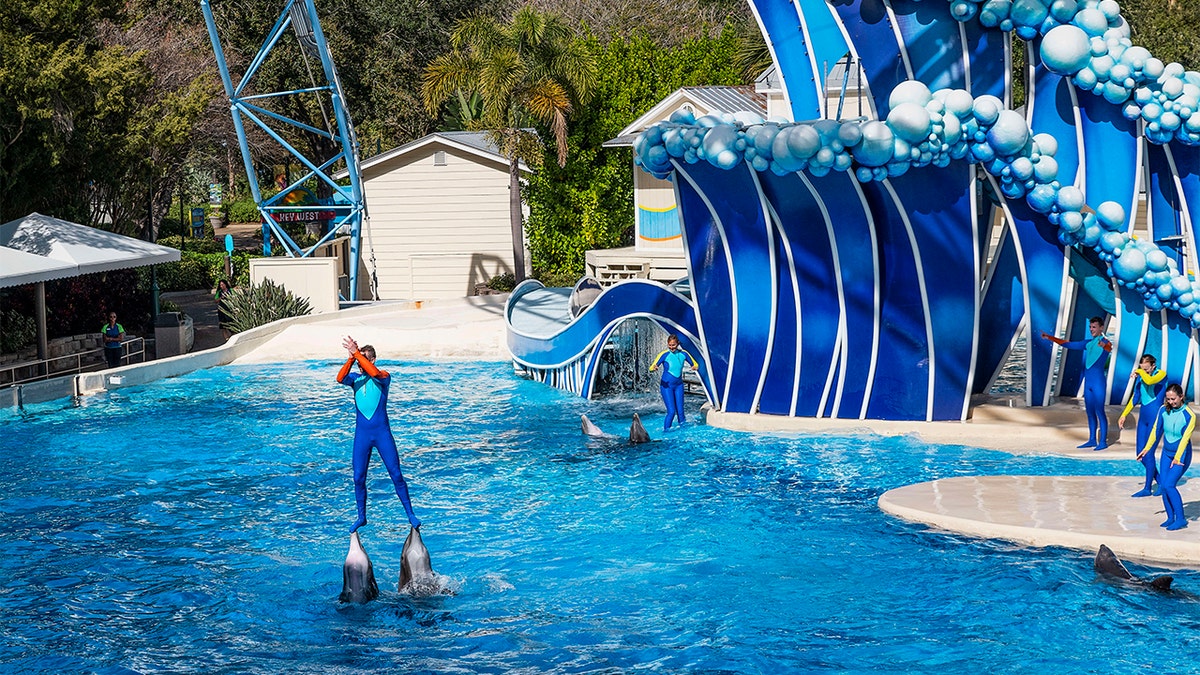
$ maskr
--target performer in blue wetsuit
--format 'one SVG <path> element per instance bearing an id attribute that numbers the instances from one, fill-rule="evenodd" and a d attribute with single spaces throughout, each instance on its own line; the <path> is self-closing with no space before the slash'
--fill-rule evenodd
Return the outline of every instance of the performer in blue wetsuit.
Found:
<path id="1" fill-rule="evenodd" d="M 698 363 L 690 354 L 680 348 L 678 337 L 672 333 L 667 340 L 667 349 L 660 353 L 655 359 L 649 371 L 661 368 L 660 392 L 667 410 L 663 431 L 670 430 L 673 418 L 677 417 L 680 425 L 686 422 L 684 407 L 684 389 L 682 375 L 685 367 L 698 368 Z"/>
<path id="2" fill-rule="evenodd" d="M 1134 382 L 1133 391 L 1125 408 L 1118 420 L 1118 427 L 1124 428 L 1126 419 L 1136 404 L 1141 406 L 1137 421 L 1135 453 L 1145 448 L 1147 439 L 1156 422 L 1166 390 L 1165 382 L 1166 372 L 1156 368 L 1156 358 L 1150 354 L 1144 354 L 1130 378 Z M 1156 459 L 1155 454 L 1152 450 L 1140 459 L 1145 467 L 1145 484 L 1143 489 L 1133 494 L 1132 497 L 1144 497 L 1152 495 L 1151 486 L 1157 476 Z"/>
<path id="3" fill-rule="evenodd" d="M 1177 383 L 1167 386 L 1163 405 L 1144 448 L 1138 456 L 1139 460 L 1151 453 L 1160 438 L 1163 442 L 1158 478 L 1167 518 L 1161 525 L 1168 530 L 1178 530 L 1188 526 L 1177 484 L 1189 466 L 1192 456 L 1190 438 L 1196 424 L 1195 414 L 1184 404 L 1183 390 Z"/>
<path id="4" fill-rule="evenodd" d="M 342 342 L 350 356 L 337 375 L 337 382 L 353 387 L 356 412 L 356 425 L 352 459 L 353 476 L 357 509 L 357 519 L 349 532 L 353 532 L 366 523 L 366 477 L 372 449 L 377 449 L 394 484 L 396 493 L 401 500 L 411 526 L 418 529 L 422 523 L 413 512 L 405 480 L 400 469 L 397 448 L 391 430 L 386 408 L 391 378 L 388 372 L 378 369 L 374 364 L 376 353 L 370 345 L 359 347 L 352 337 L 348 337 Z M 361 372 L 351 372 L 351 366 L 357 363 Z"/>
<path id="5" fill-rule="evenodd" d="M 1108 363 L 1107 355 L 1112 350 L 1112 344 L 1104 335 L 1103 320 L 1099 317 L 1091 317 L 1088 322 L 1092 337 L 1088 340 L 1070 341 L 1042 332 L 1040 336 L 1065 348 L 1084 351 L 1084 397 L 1089 429 L 1089 440 L 1077 447 L 1082 448 L 1094 447 L 1098 451 L 1107 447 L 1107 435 L 1108 425 L 1104 407 L 1106 395 L 1106 370 Z"/>

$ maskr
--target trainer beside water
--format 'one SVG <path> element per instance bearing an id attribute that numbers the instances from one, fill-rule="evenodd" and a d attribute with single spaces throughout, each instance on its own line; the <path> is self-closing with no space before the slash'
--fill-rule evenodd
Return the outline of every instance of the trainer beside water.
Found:
<path id="1" fill-rule="evenodd" d="M 122 325 L 117 322 L 117 316 L 115 312 L 109 312 L 108 321 L 102 328 L 102 339 L 104 347 L 104 352 L 108 368 L 115 368 L 120 366 L 122 357 L 122 344 L 125 338 L 125 331 Z"/>

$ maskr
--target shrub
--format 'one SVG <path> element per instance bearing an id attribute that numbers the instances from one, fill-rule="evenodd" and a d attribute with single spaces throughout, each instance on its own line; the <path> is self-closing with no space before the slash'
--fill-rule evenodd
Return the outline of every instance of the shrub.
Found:
<path id="1" fill-rule="evenodd" d="M 228 327 L 231 332 L 238 333 L 284 318 L 307 315 L 311 313 L 311 307 L 306 299 L 300 298 L 268 279 L 260 285 L 234 289 L 220 299 L 230 318 Z"/>
<path id="2" fill-rule="evenodd" d="M 157 275 L 160 292 L 182 291 L 214 288 L 218 280 L 225 277 L 225 256 L 224 252 L 201 253 L 189 249 L 181 252 L 180 262 L 159 265 Z M 233 282 L 235 286 L 249 284 L 249 260 L 254 257 L 261 257 L 242 251 L 235 251 L 232 257 L 234 276 Z M 148 268 L 140 268 L 145 287 L 149 288 L 150 272 Z"/>
<path id="3" fill-rule="evenodd" d="M 224 204 L 224 211 L 228 218 L 229 222 L 241 223 L 258 222 L 262 219 L 257 206 L 252 198 L 246 198 Z"/>
<path id="4" fill-rule="evenodd" d="M 0 315 L 0 352 L 5 353 L 16 352 L 35 343 L 37 336 L 37 330 L 35 320 L 14 310 L 4 310 Z"/>
<path id="5" fill-rule="evenodd" d="M 504 292 L 510 292 L 515 288 L 516 284 L 514 274 L 504 273 L 493 277 L 486 283 L 487 287 L 493 290 Z"/>

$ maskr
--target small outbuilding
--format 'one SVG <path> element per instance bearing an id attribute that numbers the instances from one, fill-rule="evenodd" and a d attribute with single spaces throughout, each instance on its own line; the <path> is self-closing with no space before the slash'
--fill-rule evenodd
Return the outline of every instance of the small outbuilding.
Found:
<path id="1" fill-rule="evenodd" d="M 360 167 L 370 220 L 362 237 L 364 273 L 371 268 L 370 255 L 374 254 L 379 300 L 407 299 L 418 300 L 462 297 L 475 294 L 476 286 L 500 274 L 514 274 L 509 195 L 509 161 L 482 132 L 438 132 L 362 161 Z M 523 162 L 518 166 L 523 176 L 531 172 Z"/>

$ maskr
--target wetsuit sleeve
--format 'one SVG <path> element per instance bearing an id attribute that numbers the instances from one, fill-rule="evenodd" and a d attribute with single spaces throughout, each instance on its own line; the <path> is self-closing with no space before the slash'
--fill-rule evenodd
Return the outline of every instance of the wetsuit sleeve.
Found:
<path id="1" fill-rule="evenodd" d="M 1100 343 L 1105 352 L 1112 352 L 1112 345 L 1111 341 L 1106 338 L 1103 338 Z"/>
<path id="2" fill-rule="evenodd" d="M 354 357 L 349 357 L 338 373 L 336 379 L 337 383 L 342 383 L 349 374 L 351 367 L 354 362 Z"/>
<path id="3" fill-rule="evenodd" d="M 359 351 L 355 351 L 353 358 L 358 364 L 363 373 L 373 378 L 387 378 L 391 376 L 385 371 L 379 369 Z"/>
<path id="4" fill-rule="evenodd" d="M 1136 372 L 1144 383 L 1148 385 L 1152 385 L 1162 381 L 1166 378 L 1166 372 L 1163 370 L 1157 370 L 1154 374 L 1149 374 L 1139 368 Z"/>
<path id="5" fill-rule="evenodd" d="M 690 364 L 693 369 L 698 369 L 699 365 L 696 359 L 689 353 L 685 351 L 685 353 Z"/>
<path id="6" fill-rule="evenodd" d="M 1086 349 L 1088 341 L 1084 340 L 1082 341 L 1077 341 L 1067 342 L 1069 341 L 1058 342 L 1059 345 L 1066 349 L 1073 350 L 1081 350 Z"/>
<path id="7" fill-rule="evenodd" d="M 1130 396 L 1129 400 L 1121 414 L 1120 417 L 1124 417 L 1129 415 L 1132 411 L 1135 403 L 1135 400 L 1138 396 L 1138 391 L 1136 386 Z"/>
<path id="8" fill-rule="evenodd" d="M 649 369 L 651 372 L 657 369 L 662 363 L 665 357 L 669 350 L 664 350 L 657 355 L 651 365 Z"/>
<path id="9" fill-rule="evenodd" d="M 1195 427 L 1196 421 L 1196 415 L 1185 405 L 1184 409 L 1188 415 L 1189 419 L 1187 427 L 1183 431 L 1181 438 L 1178 444 L 1176 453 L 1173 459 L 1174 463 L 1182 463 L 1183 456 L 1190 442 L 1190 437 Z"/>

